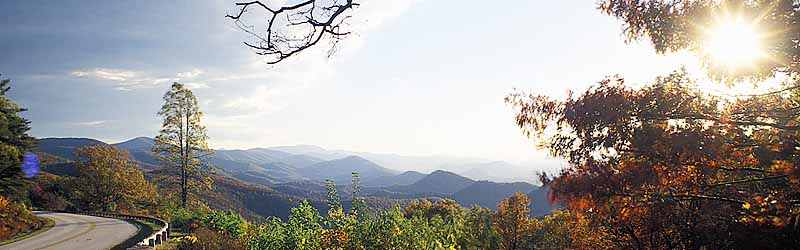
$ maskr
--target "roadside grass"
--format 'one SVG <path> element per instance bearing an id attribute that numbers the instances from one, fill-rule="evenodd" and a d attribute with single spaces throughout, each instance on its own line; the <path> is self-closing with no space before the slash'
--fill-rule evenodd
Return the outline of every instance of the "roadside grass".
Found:
<path id="1" fill-rule="evenodd" d="M 161 245 L 156 246 L 154 250 L 173 250 L 177 249 L 178 243 L 177 239 L 184 236 L 185 236 L 189 235 L 178 230 L 170 232 L 169 239 Z"/>
<path id="2" fill-rule="evenodd" d="M 54 227 L 54 225 L 55 221 L 51 219 L 43 217 L 37 217 L 44 221 L 44 225 L 35 230 L 18 235 L 14 238 L 3 241 L 0 241 L 0 246 L 6 245 L 26 239 L 30 238 L 47 231 L 53 227 Z"/>
<path id="3" fill-rule="evenodd" d="M 125 241 L 111 248 L 113 250 L 123 250 L 133 246 L 140 242 L 151 235 L 155 231 L 161 229 L 158 225 L 145 221 L 132 219 L 128 219 L 124 220 L 130 223 L 135 225 L 139 230 L 138 230 L 137 234 Z"/>
<path id="4" fill-rule="evenodd" d="M 168 241 L 161 245 L 156 246 L 155 249 L 156 250 L 173 250 L 177 249 L 178 242 L 176 240 L 172 239 L 168 239 Z"/>

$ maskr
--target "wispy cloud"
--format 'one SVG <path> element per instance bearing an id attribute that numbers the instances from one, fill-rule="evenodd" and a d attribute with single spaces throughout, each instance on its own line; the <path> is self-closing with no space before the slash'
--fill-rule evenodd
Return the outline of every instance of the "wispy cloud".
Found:
<path id="1" fill-rule="evenodd" d="M 89 69 L 75 70 L 70 73 L 71 76 L 78 78 L 86 78 L 98 80 L 106 82 L 110 82 L 114 84 L 115 89 L 122 91 L 130 91 L 136 89 L 154 87 L 157 85 L 179 80 L 179 78 L 173 77 L 155 77 L 144 72 L 120 69 L 104 68 L 93 68 Z"/>
<path id="2" fill-rule="evenodd" d="M 196 69 L 190 70 L 192 71 L 178 73 L 177 76 L 182 79 L 185 79 L 194 78 L 206 72 L 203 71 L 203 70 L 195 68 Z"/>
<path id="3" fill-rule="evenodd" d="M 70 123 L 70 125 L 75 126 L 95 126 L 103 124 L 109 121 L 105 120 L 95 120 L 93 121 L 88 121 L 76 122 Z"/>
<path id="4" fill-rule="evenodd" d="M 184 85 L 190 89 L 206 89 L 211 87 L 206 83 L 204 82 L 182 82 Z"/>
<path id="5" fill-rule="evenodd" d="M 115 89 L 121 91 L 132 91 L 138 89 L 155 87 L 164 84 L 168 84 L 174 82 L 181 82 L 191 89 L 203 89 L 210 88 L 205 79 L 198 79 L 201 75 L 206 74 L 204 70 L 196 68 L 190 71 L 177 73 L 175 76 L 161 76 L 157 74 L 141 71 L 137 71 L 121 69 L 103 68 L 92 68 L 70 71 L 70 76 L 77 78 L 83 78 L 97 80 L 108 83 L 112 83 Z M 183 82 L 190 79 L 193 81 Z"/>

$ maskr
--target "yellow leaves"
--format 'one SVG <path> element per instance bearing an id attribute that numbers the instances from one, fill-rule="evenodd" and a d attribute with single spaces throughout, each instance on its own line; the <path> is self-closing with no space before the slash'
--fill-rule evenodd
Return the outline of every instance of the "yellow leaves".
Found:
<path id="1" fill-rule="evenodd" d="M 771 221 L 773 225 L 778 226 L 783 226 L 783 224 L 784 224 L 782 219 L 778 217 L 772 217 L 772 220 Z"/>
<path id="2" fill-rule="evenodd" d="M 138 209 L 133 205 L 154 202 L 157 194 L 153 185 L 146 181 L 136 165 L 131 161 L 127 151 L 111 146 L 90 146 L 79 148 L 76 152 L 76 165 L 79 173 L 75 188 L 79 199 L 88 210 L 116 211 L 118 209 Z"/>
<path id="3" fill-rule="evenodd" d="M 0 195 L 0 211 L 6 210 L 4 209 L 9 205 L 10 201 L 6 198 L 5 197 Z"/>
<path id="4" fill-rule="evenodd" d="M 395 235 L 399 235 L 402 234 L 402 230 L 401 229 L 398 225 L 394 225 L 393 227 L 393 231 Z"/>
<path id="5" fill-rule="evenodd" d="M 751 204 L 749 202 L 745 202 L 742 206 L 743 209 L 745 209 L 749 210 L 751 208 Z"/>
<path id="6" fill-rule="evenodd" d="M 347 245 L 349 238 L 347 232 L 340 228 L 333 229 L 323 229 L 321 238 L 323 245 L 327 246 L 330 249 L 334 249 L 341 248 Z"/>
<path id="7" fill-rule="evenodd" d="M 190 235 L 189 236 L 185 236 L 177 238 L 176 241 L 180 243 L 182 242 L 186 242 L 192 244 L 194 244 L 198 242 L 198 238 L 194 236 Z"/>

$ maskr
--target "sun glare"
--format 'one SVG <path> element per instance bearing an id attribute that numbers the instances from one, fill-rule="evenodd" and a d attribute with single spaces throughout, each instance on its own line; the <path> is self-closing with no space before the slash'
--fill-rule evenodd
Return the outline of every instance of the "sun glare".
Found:
<path id="1" fill-rule="evenodd" d="M 714 63 L 720 65 L 728 67 L 732 69 L 752 66 L 755 62 L 763 57 L 762 46 L 762 37 L 755 24 L 746 22 L 740 18 L 729 18 L 725 20 L 720 20 L 716 26 L 706 31 L 708 36 L 704 45 L 705 53 L 710 56 Z"/>

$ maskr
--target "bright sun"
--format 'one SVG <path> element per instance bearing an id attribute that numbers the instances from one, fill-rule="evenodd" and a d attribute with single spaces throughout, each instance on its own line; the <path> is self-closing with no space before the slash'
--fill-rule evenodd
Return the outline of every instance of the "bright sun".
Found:
<path id="1" fill-rule="evenodd" d="M 719 21 L 717 26 L 706 31 L 706 40 L 704 45 L 704 49 L 707 55 L 711 57 L 715 64 L 725 66 L 732 69 L 752 66 L 755 62 L 763 57 L 762 44 L 762 37 L 755 24 L 749 23 L 739 18 L 727 18 L 729 19 Z"/>

